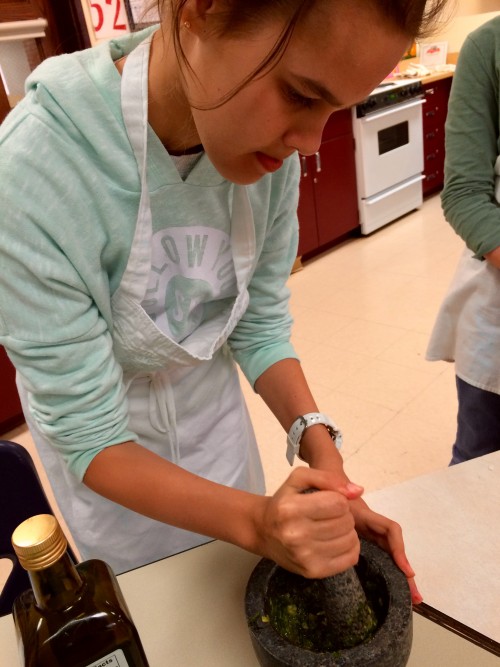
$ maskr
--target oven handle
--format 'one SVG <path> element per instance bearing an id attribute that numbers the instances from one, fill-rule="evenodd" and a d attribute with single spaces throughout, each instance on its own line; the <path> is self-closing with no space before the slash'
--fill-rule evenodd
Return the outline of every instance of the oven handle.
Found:
<path id="1" fill-rule="evenodd" d="M 381 112 L 366 116 L 360 119 L 361 121 L 366 123 L 374 121 L 386 116 L 396 113 L 402 112 L 416 106 L 422 105 L 426 102 L 424 98 L 420 98 L 415 101 L 410 102 L 405 104 L 397 104 L 391 107 L 387 110 Z"/>
<path id="2" fill-rule="evenodd" d="M 419 175 L 404 183 L 392 188 L 391 189 L 379 195 L 368 198 L 363 200 L 365 204 L 370 205 L 377 203 L 382 200 L 390 196 L 395 193 L 404 189 L 420 181 L 422 181 L 426 178 L 425 175 Z"/>

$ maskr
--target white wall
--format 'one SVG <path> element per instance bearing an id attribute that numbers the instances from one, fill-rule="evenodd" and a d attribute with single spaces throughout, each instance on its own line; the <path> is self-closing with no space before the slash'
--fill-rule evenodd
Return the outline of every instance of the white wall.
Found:
<path id="1" fill-rule="evenodd" d="M 7 93 L 15 98 L 22 97 L 24 93 L 24 82 L 30 71 L 29 65 L 22 41 L 11 41 L 7 42 L 0 42 L 0 67 L 2 71 L 4 81 L 6 85 Z"/>
<path id="2" fill-rule="evenodd" d="M 453 53 L 459 51 L 465 39 L 469 33 L 484 23 L 493 18 L 500 15 L 500 0 L 451 0 L 451 18 L 442 29 L 438 29 L 437 33 L 433 35 L 431 39 L 426 41 L 448 41 L 448 52 Z"/>

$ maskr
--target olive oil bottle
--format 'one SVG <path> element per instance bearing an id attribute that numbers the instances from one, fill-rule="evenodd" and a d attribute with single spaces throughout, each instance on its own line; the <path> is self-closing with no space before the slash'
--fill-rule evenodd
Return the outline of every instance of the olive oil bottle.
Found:
<path id="1" fill-rule="evenodd" d="M 26 667 L 149 667 L 137 632 L 114 574 L 107 564 L 99 560 L 89 560 L 75 565 L 67 551 L 67 541 L 59 524 L 54 516 L 45 514 L 32 517 L 20 524 L 13 533 L 12 542 L 20 563 L 28 572 L 32 587 L 20 595 L 14 603 L 13 612 L 22 664 Z"/>

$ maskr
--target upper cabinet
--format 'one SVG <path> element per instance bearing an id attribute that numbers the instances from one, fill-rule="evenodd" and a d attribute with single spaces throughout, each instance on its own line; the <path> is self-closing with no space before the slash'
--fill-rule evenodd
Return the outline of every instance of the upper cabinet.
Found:
<path id="1" fill-rule="evenodd" d="M 0 20 L 3 22 L 10 22 L 36 19 L 43 15 L 42 14 L 37 0 L 0 0 Z"/>
<path id="2" fill-rule="evenodd" d="M 0 32 L 5 41 L 10 34 L 12 39 L 35 40 L 40 60 L 50 56 L 73 51 L 87 47 L 90 43 L 80 0 L 0 0 Z"/>

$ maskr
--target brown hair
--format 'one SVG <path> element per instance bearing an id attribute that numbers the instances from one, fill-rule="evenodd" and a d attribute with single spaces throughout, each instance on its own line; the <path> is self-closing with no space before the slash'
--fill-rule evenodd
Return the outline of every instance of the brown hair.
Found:
<path id="1" fill-rule="evenodd" d="M 270 16 L 277 16 L 289 17 L 289 22 L 292 27 L 300 16 L 305 14 L 321 1 L 317 0 L 225 0 L 226 10 L 220 13 L 220 34 L 234 33 L 251 24 L 260 22 Z M 383 15 L 411 39 L 418 39 L 429 36 L 433 32 L 436 23 L 449 0 L 368 0 Z M 156 6 L 161 17 L 169 9 L 172 14 L 172 29 L 177 32 L 179 28 L 179 16 L 188 0 L 151 0 L 148 4 L 152 7 Z M 326 0 L 330 3 L 335 0 Z"/>
<path id="2" fill-rule="evenodd" d="M 250 82 L 267 70 L 272 68 L 280 59 L 286 49 L 298 22 L 314 8 L 322 3 L 331 3 L 336 0 L 224 0 L 225 9 L 217 14 L 216 32 L 218 36 L 247 32 L 253 26 L 257 26 L 267 19 L 280 17 L 284 19 L 284 27 L 274 46 L 262 62 L 232 90 L 227 93 L 215 106 L 220 106 L 230 99 Z M 368 2 L 392 23 L 397 30 L 408 36 L 408 41 L 429 36 L 434 30 L 449 0 L 363 0 Z M 150 0 L 149 8 L 156 6 L 161 17 L 170 12 L 172 37 L 176 52 L 179 58 L 189 68 L 189 63 L 186 58 L 180 42 L 180 17 L 187 0 Z"/>

